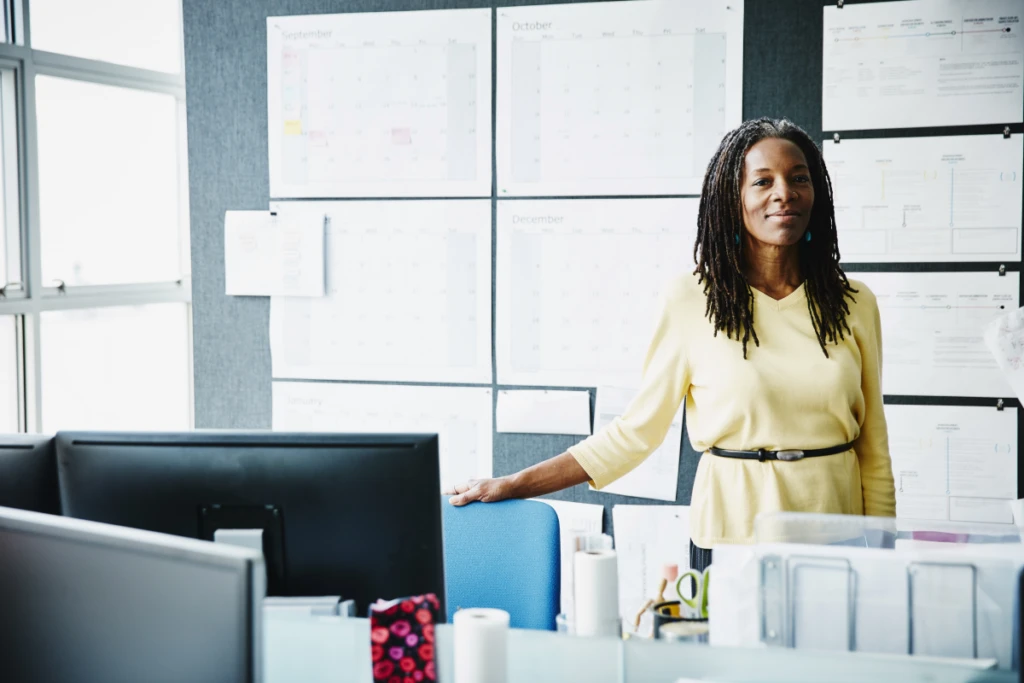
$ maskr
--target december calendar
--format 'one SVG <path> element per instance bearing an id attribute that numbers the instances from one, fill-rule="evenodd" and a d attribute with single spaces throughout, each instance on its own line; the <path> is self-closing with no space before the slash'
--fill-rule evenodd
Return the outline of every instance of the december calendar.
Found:
<path id="1" fill-rule="evenodd" d="M 692 257 L 696 233 L 697 199 L 651 199 L 625 201 L 608 199 L 570 200 L 511 200 L 498 202 L 496 296 L 495 300 L 497 373 L 500 384 L 535 386 L 637 386 L 641 379 L 643 363 L 657 320 L 661 297 L 673 279 L 694 269 Z"/>

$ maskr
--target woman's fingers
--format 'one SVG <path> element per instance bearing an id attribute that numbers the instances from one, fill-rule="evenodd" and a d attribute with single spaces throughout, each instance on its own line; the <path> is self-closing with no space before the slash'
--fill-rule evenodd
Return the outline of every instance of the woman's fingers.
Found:
<path id="1" fill-rule="evenodd" d="M 452 505 L 461 506 L 478 500 L 481 498 L 483 482 L 475 481 L 467 484 L 455 486 L 457 495 L 456 494 L 448 500 Z"/>

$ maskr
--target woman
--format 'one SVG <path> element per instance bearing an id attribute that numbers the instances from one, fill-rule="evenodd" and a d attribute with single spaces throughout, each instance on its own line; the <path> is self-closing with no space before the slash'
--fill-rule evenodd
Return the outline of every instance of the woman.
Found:
<path id="1" fill-rule="evenodd" d="M 895 499 L 880 381 L 881 357 L 880 321 L 875 298 L 863 284 L 849 281 L 840 266 L 830 180 L 818 148 L 805 132 L 787 120 L 761 119 L 747 122 L 725 136 L 707 171 L 702 188 L 695 253 L 698 269 L 673 283 L 664 299 L 658 326 L 646 359 L 641 387 L 623 416 L 563 454 L 506 477 L 474 481 L 454 487 L 452 504 L 537 496 L 589 481 L 599 489 L 632 470 L 661 444 L 681 401 L 686 400 L 687 426 L 693 449 L 703 453 L 695 478 L 691 504 L 691 566 L 699 570 L 709 564 L 714 544 L 752 542 L 755 514 L 777 510 L 894 516 Z"/>

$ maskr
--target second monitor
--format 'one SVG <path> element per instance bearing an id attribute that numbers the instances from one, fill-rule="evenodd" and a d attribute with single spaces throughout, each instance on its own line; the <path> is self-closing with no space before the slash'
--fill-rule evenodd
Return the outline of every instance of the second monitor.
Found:
<path id="1" fill-rule="evenodd" d="M 262 528 L 270 595 L 297 596 L 337 595 L 354 600 L 361 615 L 375 599 L 432 593 L 444 600 L 443 555 L 440 514 L 438 444 L 437 435 L 303 434 L 249 431 L 201 431 L 176 433 L 60 432 L 55 439 L 64 515 L 211 541 L 217 529 Z"/>

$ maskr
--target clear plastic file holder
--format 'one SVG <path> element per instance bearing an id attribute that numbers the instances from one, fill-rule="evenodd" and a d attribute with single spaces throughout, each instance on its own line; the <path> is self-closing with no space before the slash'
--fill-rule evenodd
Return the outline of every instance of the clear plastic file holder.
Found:
<path id="1" fill-rule="evenodd" d="M 830 651 L 854 651 L 856 647 L 856 603 L 857 597 L 856 574 L 848 559 L 840 557 L 824 557 L 805 555 L 796 555 L 783 558 L 776 555 L 762 557 L 761 566 L 762 587 L 761 622 L 761 640 L 771 646 Z"/>
<path id="2" fill-rule="evenodd" d="M 760 558 L 760 640 L 768 646 L 829 651 L 857 651 L 858 575 L 850 561 L 845 557 L 804 555 L 782 556 L 768 553 Z M 978 658 L 978 569 L 973 563 L 963 563 L 911 561 L 905 565 L 907 586 L 906 601 L 907 654 L 968 658 Z"/>

